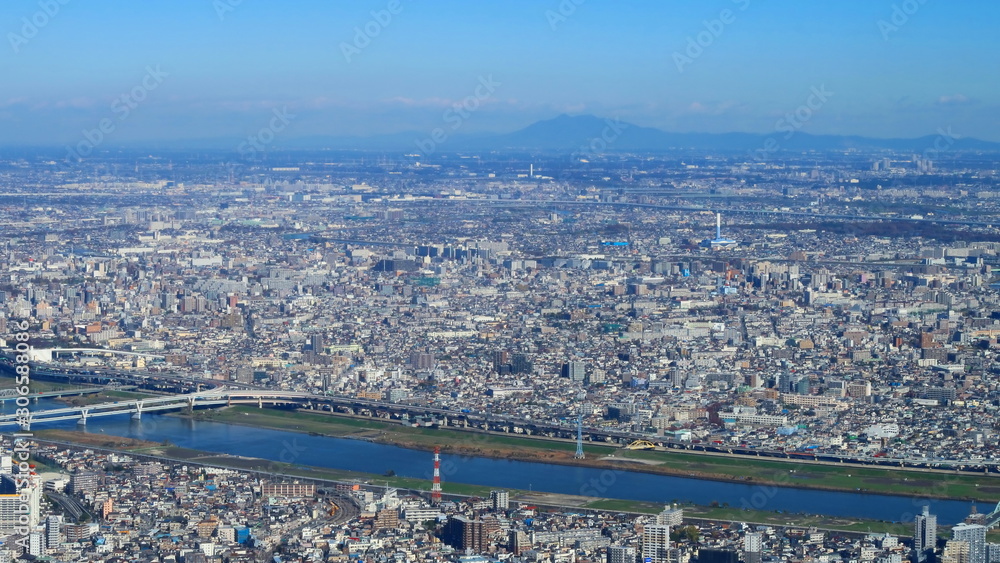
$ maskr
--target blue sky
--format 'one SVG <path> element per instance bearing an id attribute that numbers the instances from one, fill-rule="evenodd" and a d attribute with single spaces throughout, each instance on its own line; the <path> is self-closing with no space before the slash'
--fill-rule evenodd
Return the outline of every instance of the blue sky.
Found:
<path id="1" fill-rule="evenodd" d="M 957 135 L 1000 141 L 1000 38 L 996 33 L 1000 4 L 933 0 L 842 0 L 834 3 L 787 0 L 610 1 L 606 0 L 399 0 L 395 15 L 388 0 L 4 0 L 0 20 L 0 144 L 68 143 L 107 120 L 107 138 L 122 142 L 245 136 L 267 127 L 276 109 L 294 116 L 280 135 L 366 135 L 428 130 L 440 125 L 448 108 L 476 94 L 477 85 L 491 77 L 496 89 L 474 101 L 475 110 L 463 117 L 463 132 L 510 131 L 561 113 L 592 114 L 675 131 L 772 133 L 781 118 L 812 102 L 808 119 L 798 124 L 805 132 L 894 137 L 921 137 L 949 127 Z M 809 96 L 816 87 L 831 93 L 822 103 Z"/>

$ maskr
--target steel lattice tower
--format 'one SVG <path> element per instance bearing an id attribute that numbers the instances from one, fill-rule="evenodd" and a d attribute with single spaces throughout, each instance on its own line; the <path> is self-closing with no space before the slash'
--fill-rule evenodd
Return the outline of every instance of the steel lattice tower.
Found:
<path id="1" fill-rule="evenodd" d="M 433 478 L 431 492 L 431 500 L 432 504 L 439 504 L 442 499 L 440 473 L 440 447 L 435 447 L 434 452 L 434 463 Z"/>
<path id="2" fill-rule="evenodd" d="M 577 447 L 576 452 L 574 457 L 577 459 L 584 459 L 583 443 L 582 438 L 582 414 L 579 414 L 577 424 Z"/>

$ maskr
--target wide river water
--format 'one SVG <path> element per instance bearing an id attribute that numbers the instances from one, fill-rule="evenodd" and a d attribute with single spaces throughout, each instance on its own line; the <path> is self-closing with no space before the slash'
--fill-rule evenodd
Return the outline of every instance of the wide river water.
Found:
<path id="1" fill-rule="evenodd" d="M 442 454 L 442 480 L 495 487 L 657 502 L 688 501 L 703 505 L 715 502 L 732 506 L 789 512 L 910 522 L 923 505 L 928 504 L 941 524 L 956 524 L 971 512 L 971 503 L 851 492 L 837 492 L 794 488 L 796 473 L 779 476 L 788 486 L 763 486 L 631 472 Z M 335 438 L 145 413 L 141 421 L 122 415 L 90 419 L 84 428 L 71 421 L 34 425 L 33 429 L 48 428 L 83 429 L 94 434 L 114 435 L 159 442 L 168 441 L 180 447 L 287 462 L 304 466 L 316 466 L 380 474 L 391 470 L 400 476 L 430 479 L 432 468 L 432 453 L 352 439 Z M 33 411 L 66 406 L 49 399 L 32 404 Z M 12 413 L 13 401 L 0 405 L 0 412 Z M 980 511 L 991 512 L 992 506 L 979 505 Z"/>

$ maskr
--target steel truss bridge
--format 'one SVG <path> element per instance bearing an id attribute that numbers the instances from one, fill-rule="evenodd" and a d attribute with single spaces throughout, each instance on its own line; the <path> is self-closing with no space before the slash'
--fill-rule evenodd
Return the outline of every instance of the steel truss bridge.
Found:
<path id="1" fill-rule="evenodd" d="M 77 420 L 79 424 L 85 424 L 91 418 L 128 414 L 139 420 L 144 412 L 151 412 L 187 409 L 191 410 L 199 407 L 226 406 L 237 404 L 254 404 L 261 408 L 265 405 L 280 405 L 314 401 L 320 397 L 309 393 L 274 391 L 254 391 L 219 389 L 212 390 L 182 395 L 125 400 L 83 406 L 34 411 L 30 411 L 26 418 L 20 418 L 15 414 L 0 415 L 0 427 L 5 426 L 16 425 L 25 430 L 29 430 L 32 424 L 70 420 Z"/>

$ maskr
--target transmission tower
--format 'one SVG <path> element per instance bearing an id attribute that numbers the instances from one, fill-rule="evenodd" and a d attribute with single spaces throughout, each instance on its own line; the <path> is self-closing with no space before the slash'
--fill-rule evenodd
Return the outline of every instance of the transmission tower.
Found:
<path id="1" fill-rule="evenodd" d="M 582 431 L 582 413 L 578 414 L 577 427 L 577 445 L 576 452 L 574 457 L 577 459 L 584 459 L 585 455 L 583 450 Z"/>
<path id="2" fill-rule="evenodd" d="M 442 500 L 442 494 L 440 476 L 440 448 L 435 446 L 434 453 L 434 464 L 432 485 L 431 492 L 431 503 L 438 506 Z"/>

